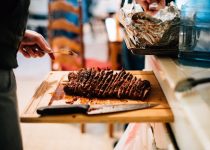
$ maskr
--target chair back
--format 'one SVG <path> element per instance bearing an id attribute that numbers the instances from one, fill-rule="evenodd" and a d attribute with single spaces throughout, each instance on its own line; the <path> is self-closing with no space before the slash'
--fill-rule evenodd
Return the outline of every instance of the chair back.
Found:
<path id="1" fill-rule="evenodd" d="M 70 49 L 78 53 L 78 57 L 76 56 L 65 55 L 59 54 L 55 54 L 55 59 L 52 63 L 52 70 L 76 70 L 82 68 L 80 67 L 85 67 L 84 47 L 83 34 L 83 26 L 82 11 L 82 7 L 81 0 L 77 1 L 78 6 L 75 6 L 69 2 L 65 0 L 52 0 L 49 2 L 48 9 L 49 16 L 48 21 L 48 37 L 50 45 L 54 51 L 61 49 Z M 74 20 L 71 19 L 74 18 Z M 73 17 L 70 16 L 75 16 Z"/>

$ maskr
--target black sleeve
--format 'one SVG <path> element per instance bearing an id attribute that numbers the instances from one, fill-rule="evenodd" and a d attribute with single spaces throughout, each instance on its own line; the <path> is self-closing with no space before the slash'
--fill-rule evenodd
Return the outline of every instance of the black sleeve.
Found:
<path id="1" fill-rule="evenodd" d="M 5 0 L 1 2 L 0 9 L 0 17 L 3 18 L 1 17 L 5 18 L 3 17 L 9 17 L 12 13 L 13 11 L 16 7 L 19 1 L 20 0 Z"/>

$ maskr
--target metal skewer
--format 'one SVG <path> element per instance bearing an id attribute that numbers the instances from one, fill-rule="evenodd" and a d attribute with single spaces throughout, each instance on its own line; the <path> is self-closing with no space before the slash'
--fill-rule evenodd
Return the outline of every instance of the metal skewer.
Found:
<path id="1" fill-rule="evenodd" d="M 76 56 L 80 55 L 72 50 L 63 48 L 63 49 L 54 50 L 48 53 L 56 53 L 68 55 Z"/>
<path id="2" fill-rule="evenodd" d="M 80 55 L 76 52 L 68 48 L 59 48 L 61 49 L 58 49 L 54 50 L 52 48 L 50 52 L 42 51 L 49 54 L 57 53 L 67 55 L 77 56 Z M 35 45 L 30 45 L 32 46 L 26 46 L 25 45 L 24 50 L 27 51 L 27 48 L 34 50 L 32 51 L 36 51 L 40 50 L 39 46 Z"/>

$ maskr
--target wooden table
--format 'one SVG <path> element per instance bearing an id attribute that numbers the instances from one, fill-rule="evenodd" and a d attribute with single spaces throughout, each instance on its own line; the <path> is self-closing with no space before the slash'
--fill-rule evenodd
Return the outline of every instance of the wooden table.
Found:
<path id="1" fill-rule="evenodd" d="M 36 110 L 38 107 L 52 105 L 57 105 L 59 101 L 53 100 L 52 102 L 52 96 L 56 91 L 56 93 L 63 92 L 58 90 L 60 84 L 67 79 L 67 74 L 70 72 L 64 71 L 51 71 L 48 75 L 35 92 L 35 93 L 31 100 L 21 115 L 21 122 L 28 122 L 41 123 L 39 122 L 48 123 L 68 123 L 66 122 L 83 123 L 101 122 L 112 123 L 117 122 L 121 123 L 136 122 L 173 122 L 173 115 L 165 97 L 160 86 L 159 85 L 157 80 L 153 73 L 154 72 L 130 71 L 133 75 L 139 78 L 146 79 L 150 81 L 152 85 L 152 89 L 150 94 L 146 102 L 157 103 L 161 104 L 152 108 L 140 110 L 111 114 L 101 115 L 90 116 L 78 114 L 70 115 L 45 116 L 41 116 L 36 113 Z M 87 98 L 87 102 L 91 105 L 98 104 L 117 104 L 144 103 L 143 101 L 110 99 L 104 100 L 90 100 L 93 102 L 89 102 Z M 81 103 L 81 101 L 77 101 L 74 103 Z M 59 100 L 59 93 L 57 97 Z"/>
<path id="2" fill-rule="evenodd" d="M 117 68 L 118 70 L 121 64 L 119 58 L 121 54 L 122 45 L 123 37 L 123 33 L 121 28 L 120 27 L 119 22 L 116 16 L 112 17 L 110 17 L 106 19 L 105 20 L 105 25 L 108 37 L 108 42 L 109 54 L 108 54 L 112 69 L 116 70 Z"/>

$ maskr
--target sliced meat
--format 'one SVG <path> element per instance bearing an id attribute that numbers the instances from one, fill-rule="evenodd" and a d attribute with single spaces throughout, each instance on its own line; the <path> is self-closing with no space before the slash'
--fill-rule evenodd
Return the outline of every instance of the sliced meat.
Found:
<path id="1" fill-rule="evenodd" d="M 67 95 L 76 96 L 81 96 L 89 98 L 114 98 L 125 99 L 123 98 L 129 99 L 144 100 L 148 95 L 151 90 L 151 86 L 150 82 L 146 80 L 142 80 L 139 78 L 135 77 L 130 73 L 122 69 L 122 70 L 118 72 L 114 72 L 113 70 L 107 69 L 93 68 L 89 68 L 91 69 L 82 69 L 77 72 L 70 72 L 68 75 L 68 83 L 66 83 L 64 87 L 64 91 Z"/>

